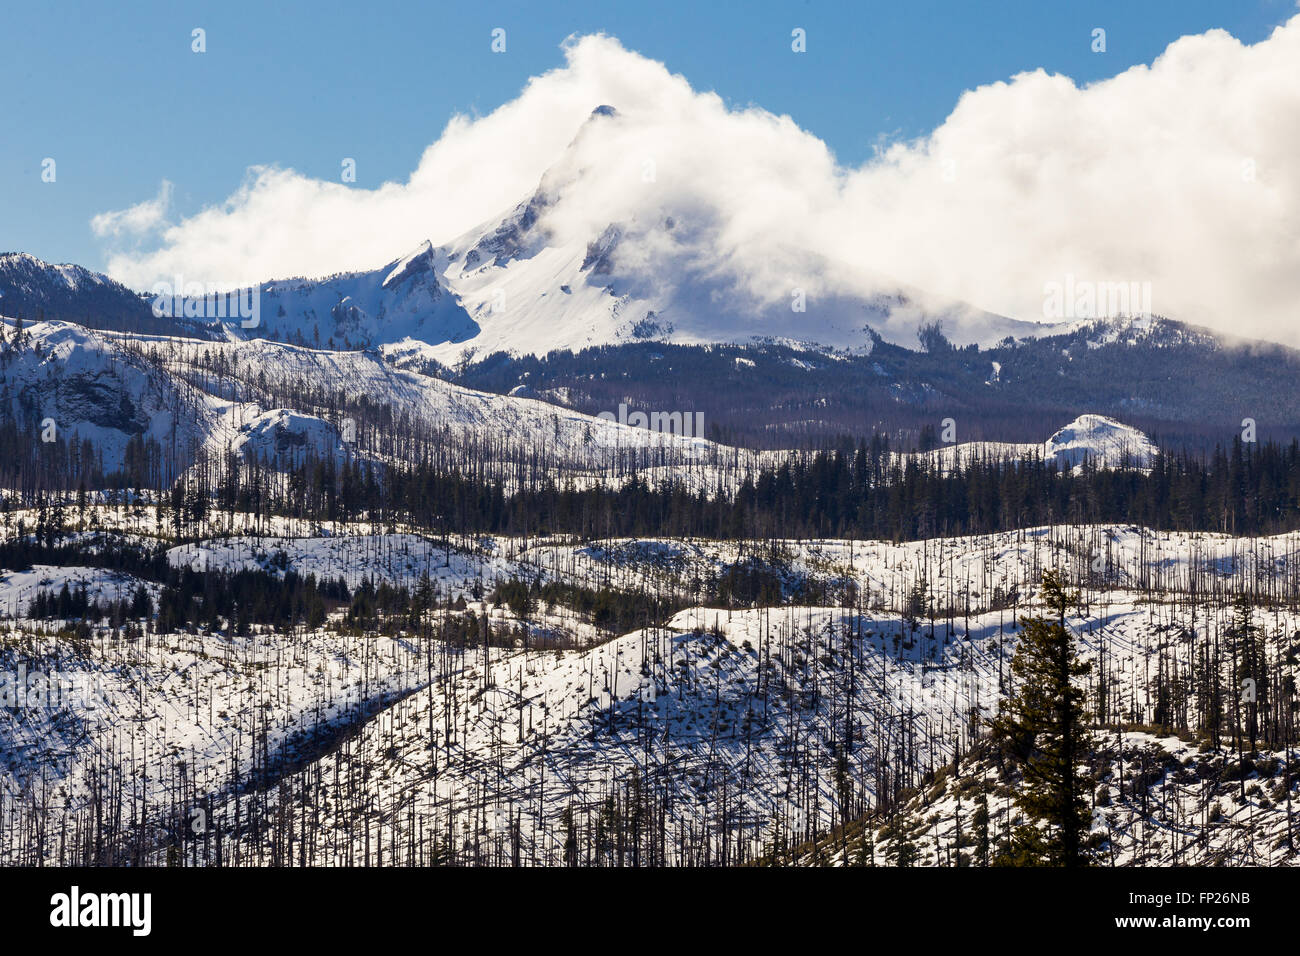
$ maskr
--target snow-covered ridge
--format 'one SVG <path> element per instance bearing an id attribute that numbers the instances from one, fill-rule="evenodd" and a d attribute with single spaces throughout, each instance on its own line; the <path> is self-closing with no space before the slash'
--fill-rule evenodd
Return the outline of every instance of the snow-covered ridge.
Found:
<path id="1" fill-rule="evenodd" d="M 18 422 L 53 422 L 58 439 L 92 440 L 103 457 L 107 471 L 121 467 L 127 443 L 134 436 L 146 436 L 162 444 L 191 451 L 230 437 L 230 403 L 205 392 L 176 377 L 161 372 L 157 366 L 124 346 L 124 337 L 93 330 L 75 324 L 55 321 L 29 323 L 23 330 L 23 343 L 15 345 L 16 324 L 6 321 L 5 361 L 0 371 L 0 392 L 10 404 L 7 410 Z"/>
<path id="2" fill-rule="evenodd" d="M 240 428 L 238 435 L 231 444 L 231 450 L 245 457 L 292 467 L 302 464 L 308 457 L 323 460 L 333 459 L 338 463 L 347 459 L 347 450 L 340 430 L 330 423 L 316 416 L 300 414 L 287 409 L 275 409 L 256 416 Z"/>
<path id="3" fill-rule="evenodd" d="M 403 461 L 409 450 L 387 435 L 364 430 L 344 436 L 349 414 L 340 408 L 284 407 L 275 398 L 307 385 L 324 393 L 383 407 L 459 442 L 491 443 L 496 453 L 543 447 L 554 465 L 578 473 L 612 478 L 638 469 L 648 481 L 693 479 L 702 488 L 715 488 L 721 475 L 711 464 L 725 462 L 740 466 L 733 474 L 784 460 L 788 452 L 727 449 L 701 437 L 661 432 L 571 410 L 520 394 L 506 395 L 478 391 L 393 366 L 375 351 L 347 352 L 288 345 L 262 339 L 215 342 L 161 338 L 144 339 L 90 330 L 65 322 L 29 324 L 22 347 L 7 346 L 8 361 L 0 372 L 16 414 L 38 413 L 36 421 L 52 417 L 62 438 L 92 439 L 103 452 L 108 469 L 119 466 L 129 438 L 145 434 L 177 453 L 176 467 L 182 470 L 204 453 L 213 458 L 231 452 L 281 468 L 301 463 L 305 455 L 340 460 L 355 454 L 377 461 Z M 1141 432 L 1109 417 L 1082 415 L 1040 444 L 973 442 L 946 446 L 921 456 L 933 466 L 947 468 L 977 458 L 1051 457 L 1064 468 L 1077 468 L 1087 459 L 1104 467 L 1149 467 L 1156 446 Z M 610 471 L 611 462 L 631 449 L 641 455 Z M 230 370 L 224 378 L 210 374 L 217 367 Z"/>
<path id="4" fill-rule="evenodd" d="M 307 385 L 326 394 L 385 407 L 453 441 L 480 443 L 498 455 L 543 447 L 553 465 L 600 474 L 622 453 L 639 450 L 650 456 L 662 451 L 666 461 L 705 460 L 724 452 L 707 439 L 651 430 L 569 410 L 534 399 L 478 391 L 392 366 L 375 352 L 346 352 L 293 346 L 264 340 L 214 342 L 161 338 L 145 339 L 90 330 L 74 324 L 50 321 L 26 325 L 22 346 L 12 345 L 13 326 L 0 377 L 18 420 L 53 418 L 60 438 L 90 439 L 101 449 L 107 469 L 119 467 L 131 436 L 146 435 L 175 452 L 180 471 L 204 452 L 212 458 L 233 451 L 278 467 L 299 463 L 307 452 L 324 458 L 356 454 L 400 462 L 408 452 L 390 435 L 368 432 L 358 423 L 356 435 L 344 436 L 348 413 L 339 409 L 270 407 L 264 396 Z M 225 379 L 210 374 L 216 365 L 233 371 Z M 636 467 L 635 455 L 622 468 Z"/>
<path id="5" fill-rule="evenodd" d="M 525 860 L 561 863 L 567 811 L 586 828 L 634 773 L 664 806 L 667 862 L 692 862 L 679 853 L 705 844 L 716 853 L 723 833 L 756 856 L 777 832 L 802 840 L 835 825 L 842 795 L 834 785 L 836 761 L 848 745 L 855 791 L 870 806 L 889 779 L 873 771 L 905 748 L 916 750 L 918 768 L 940 765 L 969 750 L 972 714 L 992 714 L 1016 643 L 1016 614 L 1035 608 L 1032 582 L 1043 567 L 1062 567 L 1089 586 L 1089 601 L 1066 619 L 1087 659 L 1105 659 L 1113 712 L 1147 723 L 1163 698 L 1165 667 L 1190 675 L 1203 659 L 1203 636 L 1232 626 L 1234 612 L 1207 587 L 1221 573 L 1248 587 L 1278 579 L 1267 558 L 1295 561 L 1296 535 L 1249 541 L 1208 534 L 1161 534 L 1120 527 L 1054 528 L 933 542 L 783 542 L 797 570 L 851 576 L 862 590 L 856 606 L 686 607 L 657 627 L 543 651 L 514 645 L 459 648 L 397 637 L 351 637 L 324 632 L 155 634 L 148 642 L 102 639 L 66 643 L 52 633 L 0 649 L 0 664 L 102 677 L 106 707 L 0 713 L 0 815 L 48 805 L 52 834 L 72 815 L 92 813 L 92 785 L 106 765 L 119 774 L 124 797 L 161 827 L 173 812 L 175 757 L 181 753 L 196 790 L 244 862 L 267 862 L 272 828 L 234 826 L 236 801 L 245 820 L 252 801 L 266 820 L 280 810 L 313 827 L 301 850 L 311 864 L 378 863 L 428 862 L 404 836 L 414 819 L 425 832 L 484 832 L 476 847 L 516 831 Z M 202 567 L 257 567 L 261 553 L 285 548 L 289 568 L 350 581 L 374 574 L 409 583 L 429 572 L 444 598 L 463 599 L 465 583 L 529 569 L 572 583 L 664 584 L 663 573 L 690 580 L 740 559 L 734 542 L 672 540 L 522 547 L 508 560 L 476 558 L 409 534 L 312 540 L 218 539 L 173 550 L 173 563 Z M 1268 804 L 1248 790 L 1249 805 L 1227 806 L 1235 825 L 1213 831 L 1233 839 L 1232 859 L 1295 862 L 1272 823 L 1250 850 L 1238 846 Z M 289 769 L 284 784 L 253 793 L 230 785 L 234 761 L 247 773 L 263 732 Z M 38 850 L 17 837 L 0 843 L 4 863 L 59 853 L 60 840 L 46 839 Z M 1285 637 L 1300 626 L 1293 608 L 1255 611 L 1255 621 Z M 356 720 L 358 733 L 345 749 L 314 747 L 333 724 Z M 62 586 L 57 573 L 40 567 L 7 583 L 10 590 Z M 920 579 L 938 609 L 909 619 L 902 610 Z M 473 610 L 507 626 L 525 626 L 506 609 L 475 601 Z M 1152 607 L 1146 588 L 1181 590 L 1189 599 Z M 103 596 L 131 593 L 127 584 L 92 578 L 87 587 Z M 1261 559 L 1254 569 L 1218 567 L 1236 551 Z M 1201 705 L 1199 683 L 1187 681 L 1189 712 Z M 520 545 L 501 539 L 482 546 L 496 556 Z M 1171 827 L 1153 828 L 1152 850 L 1171 839 Z M 365 786 L 332 788 L 350 770 Z M 1205 782 L 1181 778 L 1184 797 Z"/>
<path id="6" fill-rule="evenodd" d="M 1064 467 L 1075 467 L 1090 459 L 1095 465 L 1114 468 L 1124 465 L 1141 468 L 1149 467 L 1158 450 L 1150 438 L 1140 431 L 1108 417 L 1094 414 L 1084 414 L 1052 435 L 1044 445 L 1044 457 L 1053 457 Z"/>
<path id="7" fill-rule="evenodd" d="M 1089 461 L 1094 467 L 1148 469 L 1159 450 L 1154 442 L 1141 431 L 1109 417 L 1095 414 L 1083 414 L 1057 431 L 1042 443 L 1015 443 L 984 441 L 958 443 L 920 454 L 921 458 L 934 466 L 949 469 L 977 460 L 1018 460 L 1041 457 L 1046 460 L 1055 460 L 1061 469 L 1077 469 Z"/>
<path id="8" fill-rule="evenodd" d="M 28 292 L 38 291 L 42 285 L 53 281 L 72 291 L 82 290 L 90 286 L 118 285 L 112 279 L 76 264 L 66 263 L 58 264 L 48 263 L 28 253 L 10 252 L 0 254 L 0 284 L 11 283 Z"/>
<path id="9" fill-rule="evenodd" d="M 992 344 L 1008 336 L 1037 336 L 1056 327 L 1007 319 L 869 272 L 869 264 L 833 261 L 790 246 L 778 234 L 765 238 L 765 275 L 739 274 L 728 265 L 729 224 L 724 209 L 704 194 L 665 200 L 666 205 L 610 212 L 610 221 L 574 222 L 574 210 L 590 208 L 589 195 L 611 187 L 610 147 L 630 132 L 627 122 L 614 106 L 598 105 L 540 179 L 537 188 L 500 214 L 455 238 L 436 236 L 381 267 L 314 279 L 280 279 L 262 282 L 261 323 L 252 329 L 230 320 L 224 330 L 233 338 L 261 337 L 334 348 L 394 346 L 447 365 L 503 351 L 522 355 L 649 340 L 694 344 L 781 339 L 858 352 L 869 351 L 876 337 L 914 348 L 919 324 L 940 319 L 953 342 Z"/>

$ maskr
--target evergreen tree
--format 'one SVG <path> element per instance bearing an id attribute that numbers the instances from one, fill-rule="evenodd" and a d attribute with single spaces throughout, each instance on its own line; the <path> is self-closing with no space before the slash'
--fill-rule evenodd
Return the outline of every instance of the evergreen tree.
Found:
<path id="1" fill-rule="evenodd" d="M 1078 770 L 1088 747 L 1084 725 L 1085 691 L 1074 680 L 1088 673 L 1090 665 L 1078 659 L 1074 637 L 1064 622 L 1067 608 L 1077 601 L 1077 595 L 1067 592 L 1060 571 L 1043 572 L 1041 590 L 1047 615 L 1021 617 L 1022 631 L 1011 666 L 1017 685 L 1015 693 L 1006 699 L 992 725 L 994 735 L 1022 768 L 1023 782 L 1016 795 L 1016 803 L 1030 821 L 1014 833 L 1011 852 L 1002 862 L 1017 865 L 1077 866 L 1090 862 L 1087 841 L 1091 814 L 1085 799 L 1086 784 Z"/>
<path id="2" fill-rule="evenodd" d="M 1245 594 L 1236 596 L 1233 605 L 1234 622 L 1228 631 L 1235 680 L 1234 699 L 1234 728 L 1240 753 L 1243 717 L 1245 735 L 1249 741 L 1249 750 L 1254 753 L 1259 733 L 1259 715 L 1269 713 L 1268 667 L 1264 651 L 1263 629 L 1252 622 L 1252 606 Z"/>

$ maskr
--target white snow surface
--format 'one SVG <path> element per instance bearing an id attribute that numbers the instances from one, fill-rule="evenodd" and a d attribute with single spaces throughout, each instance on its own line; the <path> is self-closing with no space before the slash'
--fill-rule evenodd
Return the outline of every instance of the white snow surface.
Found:
<path id="1" fill-rule="evenodd" d="M 879 762 L 906 744 L 924 765 L 951 760 L 975 712 L 990 713 L 1015 643 L 1015 615 L 1035 608 L 1035 581 L 1042 568 L 1061 567 L 1089 585 L 1085 604 L 1068 618 L 1086 657 L 1104 657 L 1125 713 L 1149 717 L 1156 693 L 1151 661 L 1158 647 L 1189 668 L 1205 635 L 1227 627 L 1231 611 L 1213 596 L 1235 586 L 1277 595 L 1300 575 L 1300 535 L 1248 539 L 1106 527 L 1060 528 L 899 544 L 865 541 L 778 542 L 770 553 L 728 542 L 670 539 L 587 542 L 495 538 L 446 544 L 407 534 L 216 539 L 173 549 L 172 562 L 210 567 L 280 566 L 269 558 L 284 549 L 288 568 L 357 581 L 364 575 L 408 583 L 428 572 L 448 599 L 500 574 L 686 593 L 738 560 L 767 560 L 792 590 L 804 579 L 823 582 L 834 603 L 852 581 L 860 606 L 686 607 L 663 623 L 604 640 L 572 616 L 537 609 L 545 629 L 571 628 L 575 643 L 557 650 L 443 647 L 407 638 L 348 638 L 326 632 L 154 635 L 146 642 L 107 635 L 65 646 L 30 622 L 14 622 L 32 636 L 2 644 L 8 668 L 20 661 L 103 678 L 108 706 L 95 710 L 0 712 L 0 811 L 13 810 L 34 793 L 72 813 L 85 804 L 91 768 L 114 761 L 132 798 L 165 813 L 182 759 L 190 779 L 227 821 L 238 797 L 222 788 L 235 759 L 247 766 L 261 730 L 290 763 L 286 794 L 304 793 L 304 783 L 363 773 L 366 785 L 342 803 L 291 807 L 314 820 L 313 863 L 359 862 L 364 848 L 382 844 L 389 864 L 404 860 L 405 842 L 385 838 L 389 827 L 416 817 L 442 827 L 451 815 L 499 834 L 518 823 L 528 862 L 560 862 L 565 809 L 592 814 L 633 769 L 671 794 L 671 816 L 720 851 L 716 811 L 725 793 L 731 807 L 728 839 L 759 851 L 776 828 L 795 838 L 823 831 L 836 819 L 835 757 L 846 719 L 854 726 L 854 778 L 869 796 Z M 910 625 L 900 610 L 918 580 L 925 580 L 940 612 Z M 1281 636 L 1300 630 L 1300 618 L 1279 604 L 1255 611 L 1256 623 Z M 360 719 L 359 731 L 342 752 L 317 746 L 344 719 Z M 794 790 L 789 761 L 794 752 L 815 771 L 812 792 Z M 245 862 L 266 861 L 266 846 L 254 832 L 238 837 Z M 473 602 L 470 608 L 509 625 L 509 612 Z M 925 731 L 904 742 L 917 719 Z M 0 846 L 20 846 L 13 833 Z"/>

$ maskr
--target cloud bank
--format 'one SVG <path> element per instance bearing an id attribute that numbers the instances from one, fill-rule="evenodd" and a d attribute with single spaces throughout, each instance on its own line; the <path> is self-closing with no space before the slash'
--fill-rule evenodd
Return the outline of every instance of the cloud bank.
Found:
<path id="1" fill-rule="evenodd" d="M 406 181 L 368 189 L 310 178 L 288 169 L 254 167 L 227 201 L 177 222 L 167 220 L 171 184 L 137 207 L 95 216 L 93 230 L 110 245 L 109 273 L 137 289 L 176 275 L 228 285 L 377 267 L 428 239 L 439 245 L 504 213 L 535 190 L 545 174 L 558 199 L 545 213 L 545 224 L 560 241 L 589 241 L 612 222 L 682 221 L 670 242 L 652 229 L 619 246 L 619 256 L 675 262 L 761 299 L 788 298 L 792 283 L 810 282 L 821 291 L 863 295 L 904 284 L 1020 319 L 1043 320 L 1045 288 L 1067 281 L 1149 283 L 1154 312 L 1235 334 L 1300 344 L 1300 84 L 1299 15 L 1250 47 L 1221 30 L 1178 39 L 1154 62 L 1087 86 L 1039 70 L 965 92 L 944 124 L 919 141 L 893 143 L 857 169 L 840 165 L 825 144 L 787 118 L 755 108 L 734 109 L 608 37 L 590 36 L 566 42 L 563 66 L 531 80 L 517 98 L 482 118 L 453 117 Z M 595 105 L 615 105 L 613 121 L 584 126 Z M 696 225 L 699 243 L 681 245 Z"/>
<path id="2" fill-rule="evenodd" d="M 160 230 L 167 224 L 166 216 L 172 200 L 173 184 L 164 179 L 156 196 L 125 209 L 98 214 L 91 218 L 91 230 L 98 238 L 138 238 Z"/>

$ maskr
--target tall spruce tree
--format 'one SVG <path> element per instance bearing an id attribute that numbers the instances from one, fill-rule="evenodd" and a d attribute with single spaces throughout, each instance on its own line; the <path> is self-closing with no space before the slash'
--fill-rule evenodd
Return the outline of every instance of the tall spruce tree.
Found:
<path id="1" fill-rule="evenodd" d="M 1087 840 L 1091 816 L 1085 797 L 1087 789 L 1078 767 L 1087 756 L 1088 744 L 1085 726 L 1085 692 L 1074 680 L 1088 673 L 1091 665 L 1078 659 L 1074 637 L 1064 622 L 1068 607 L 1077 602 L 1077 595 L 1067 591 L 1060 571 L 1045 571 L 1042 577 L 1041 590 L 1045 614 L 1021 617 L 1022 632 L 1010 667 L 1016 680 L 1015 692 L 1005 700 L 992 724 L 992 731 L 1007 753 L 1022 767 L 1023 781 L 1015 801 L 1029 821 L 1014 833 L 1010 852 L 1001 862 L 1017 865 L 1078 866 L 1089 863 Z"/>
<path id="2" fill-rule="evenodd" d="M 1249 741 L 1249 751 L 1254 753 L 1260 729 L 1260 715 L 1269 713 L 1268 669 L 1263 628 L 1253 623 L 1253 611 L 1249 598 L 1243 594 L 1236 597 L 1233 603 L 1233 623 L 1228 630 L 1235 682 L 1234 695 L 1234 728 L 1240 755 L 1244 721 L 1244 732 Z"/>

